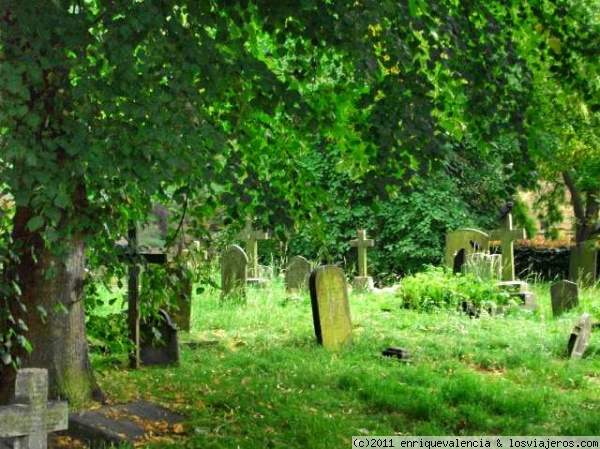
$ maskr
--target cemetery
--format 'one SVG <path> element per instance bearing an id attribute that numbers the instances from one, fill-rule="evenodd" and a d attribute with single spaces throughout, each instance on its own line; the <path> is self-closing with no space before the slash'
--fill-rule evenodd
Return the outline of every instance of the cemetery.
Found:
<path id="1" fill-rule="evenodd" d="M 0 449 L 347 448 L 355 436 L 600 436 L 600 107 L 598 58 L 592 43 L 600 42 L 598 0 L 542 0 L 538 2 L 374 1 L 327 0 L 223 2 L 73 0 L 46 2 L 5 0 L 0 15 Z"/>

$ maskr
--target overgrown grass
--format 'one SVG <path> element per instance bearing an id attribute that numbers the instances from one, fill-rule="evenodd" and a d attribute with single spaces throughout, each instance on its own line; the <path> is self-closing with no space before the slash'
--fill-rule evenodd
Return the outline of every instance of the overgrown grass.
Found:
<path id="1" fill-rule="evenodd" d="M 114 402 L 146 398 L 189 416 L 185 434 L 145 445 L 150 448 L 280 448 L 349 448 L 352 435 L 600 435 L 600 345 L 594 333 L 584 360 L 571 361 L 563 355 L 574 322 L 582 311 L 599 312 L 598 290 L 585 291 L 579 308 L 556 319 L 551 316 L 547 285 L 536 285 L 540 310 L 535 313 L 517 310 L 505 316 L 486 316 L 474 319 L 454 309 L 423 312 L 401 308 L 398 293 L 350 294 L 354 344 L 336 353 L 316 345 L 309 298 L 288 299 L 282 283 L 275 282 L 262 290 L 250 290 L 246 304 L 221 303 L 218 290 L 208 289 L 194 298 L 192 332 L 183 335 L 182 360 L 180 367 L 144 368 L 138 371 L 105 366 L 100 357 L 94 357 L 102 387 Z M 406 348 L 412 354 L 410 363 L 382 357 L 380 351 L 391 346 Z"/>

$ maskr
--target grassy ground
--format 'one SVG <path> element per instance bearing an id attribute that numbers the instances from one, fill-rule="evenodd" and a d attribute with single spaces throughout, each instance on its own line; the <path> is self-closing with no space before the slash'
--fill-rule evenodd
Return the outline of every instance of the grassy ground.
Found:
<path id="1" fill-rule="evenodd" d="M 136 371 L 107 366 L 95 357 L 100 384 L 111 399 L 120 402 L 144 397 L 189 416 L 184 434 L 145 445 L 150 448 L 349 448 L 352 435 L 600 435 L 600 335 L 593 335 L 585 358 L 576 362 L 563 357 L 573 324 L 584 310 L 599 311 L 598 290 L 586 291 L 578 309 L 559 318 L 551 317 L 547 285 L 536 286 L 541 307 L 538 312 L 515 311 L 504 316 L 474 318 L 452 311 L 421 313 L 395 307 L 398 301 L 394 294 L 350 294 L 354 344 L 339 352 L 326 351 L 315 343 L 309 296 L 294 301 L 287 298 L 283 285 L 277 282 L 263 290 L 251 290 L 246 304 L 221 304 L 218 291 L 208 290 L 194 298 L 192 332 L 183 335 L 182 360 L 180 367 L 146 368 Z M 408 349 L 412 362 L 406 363 L 380 356 L 382 350 L 391 346 Z"/>

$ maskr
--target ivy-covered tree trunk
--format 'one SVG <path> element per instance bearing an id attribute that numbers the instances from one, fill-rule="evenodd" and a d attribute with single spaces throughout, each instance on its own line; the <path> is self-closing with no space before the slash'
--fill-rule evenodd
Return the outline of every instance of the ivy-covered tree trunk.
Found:
<path id="1" fill-rule="evenodd" d="M 14 218 L 13 239 L 18 249 L 18 261 L 7 268 L 6 275 L 19 286 L 20 294 L 11 299 L 11 311 L 16 332 L 22 334 L 33 348 L 30 354 L 22 347 L 16 351 L 24 367 L 43 367 L 49 370 L 50 396 L 78 400 L 91 398 L 94 384 L 88 356 L 83 303 L 83 280 L 85 264 L 84 241 L 78 234 L 63 245 L 63 254 L 58 256 L 49 250 L 40 234 L 28 230 L 27 225 L 33 213 L 29 208 L 19 207 Z M 14 384 L 14 369 L 4 366 L 0 382 L 0 401 L 7 402 L 12 395 Z M 20 322 L 25 323 L 26 329 L 19 329 Z"/>

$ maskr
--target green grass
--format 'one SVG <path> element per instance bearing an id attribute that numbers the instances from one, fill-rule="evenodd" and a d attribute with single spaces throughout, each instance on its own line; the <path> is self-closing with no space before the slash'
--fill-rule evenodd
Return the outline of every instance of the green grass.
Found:
<path id="1" fill-rule="evenodd" d="M 539 312 L 514 311 L 507 315 L 472 319 L 456 311 L 436 310 L 426 313 L 400 308 L 400 300 L 393 294 L 350 294 L 354 344 L 338 352 L 326 350 L 316 344 L 308 295 L 299 300 L 287 300 L 283 285 L 277 281 L 264 290 L 250 290 L 246 304 L 221 303 L 218 291 L 209 289 L 194 298 L 192 332 L 181 336 L 183 342 L 195 342 L 194 346 L 183 345 L 180 367 L 144 368 L 138 371 L 104 366 L 100 358 L 94 357 L 101 386 L 113 400 L 149 399 L 189 416 L 184 435 L 143 446 L 151 448 L 280 448 L 349 448 L 352 435 L 600 435 L 600 337 L 593 334 L 585 359 L 573 362 L 563 356 L 573 323 L 583 311 L 598 312 L 598 290 L 585 291 L 579 308 L 556 319 L 551 316 L 547 285 L 537 285 Z M 381 350 L 396 345 L 411 352 L 410 364 L 380 356 Z"/>

